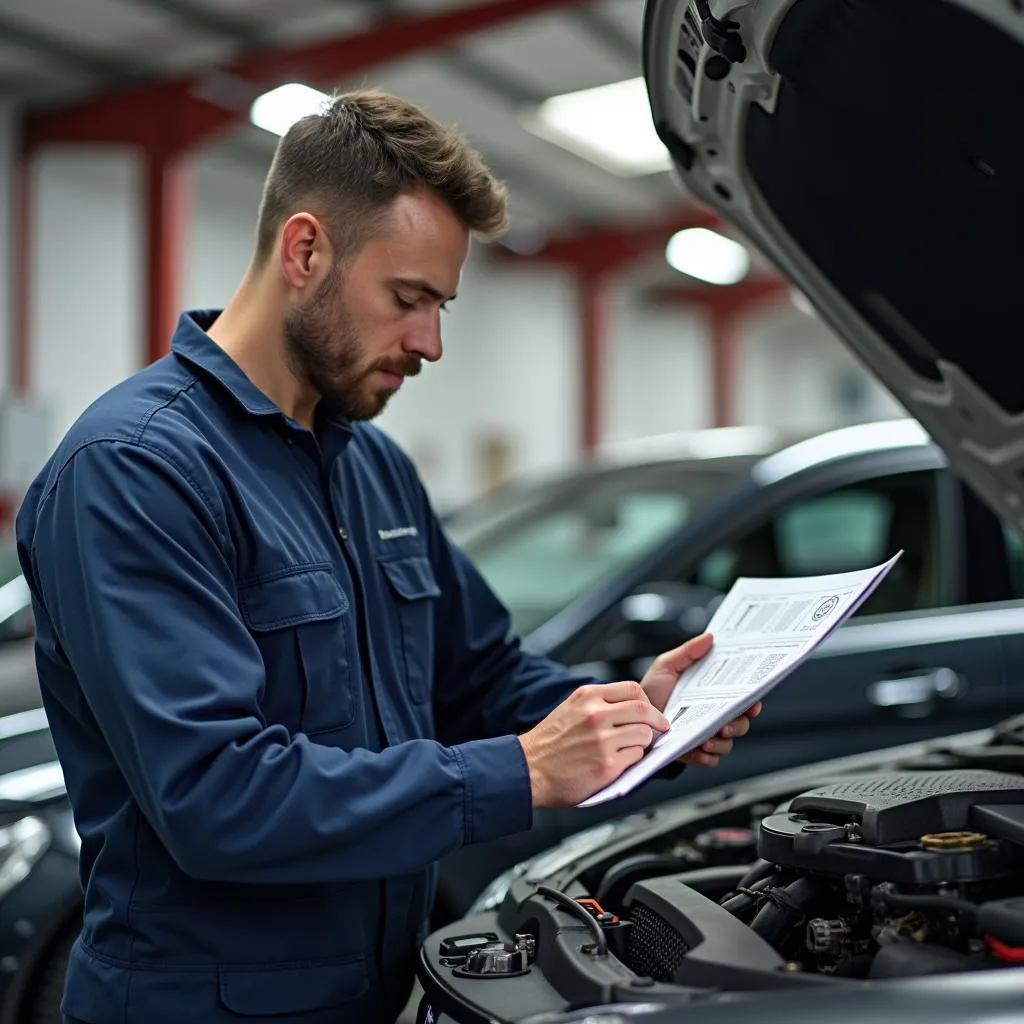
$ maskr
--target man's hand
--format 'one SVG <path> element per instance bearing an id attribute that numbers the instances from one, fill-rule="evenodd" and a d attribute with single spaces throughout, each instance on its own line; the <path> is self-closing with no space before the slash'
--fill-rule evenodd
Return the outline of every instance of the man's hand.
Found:
<path id="1" fill-rule="evenodd" d="M 706 633 L 688 641 L 680 646 L 659 656 L 644 677 L 641 685 L 653 704 L 659 711 L 663 711 L 681 673 L 708 653 L 713 645 L 713 637 Z M 686 763 L 711 767 L 717 766 L 721 757 L 731 752 L 735 738 L 743 737 L 750 730 L 750 720 L 760 714 L 762 703 L 758 702 L 740 717 L 726 725 L 716 736 L 706 742 L 699 748 L 683 755 L 680 760 Z"/>
<path id="2" fill-rule="evenodd" d="M 625 769 L 640 760 L 657 735 L 668 729 L 668 723 L 661 711 L 654 706 L 638 682 L 617 682 L 584 686 L 578 689 L 536 726 L 520 738 L 529 771 L 535 808 L 573 807 L 619 777 Z"/>

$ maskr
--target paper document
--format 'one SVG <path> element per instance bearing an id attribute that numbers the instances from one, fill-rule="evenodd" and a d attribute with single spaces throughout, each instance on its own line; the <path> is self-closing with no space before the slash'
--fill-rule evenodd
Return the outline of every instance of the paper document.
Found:
<path id="1" fill-rule="evenodd" d="M 579 805 L 586 807 L 625 795 L 666 765 L 705 742 L 768 693 L 795 668 L 863 603 L 901 557 L 901 550 L 886 563 L 864 570 L 823 576 L 779 579 L 739 578 L 725 596 L 707 627 L 715 642 L 709 653 L 681 675 L 664 711 L 672 729 L 658 737 L 642 760 L 625 771 L 618 779 Z"/>

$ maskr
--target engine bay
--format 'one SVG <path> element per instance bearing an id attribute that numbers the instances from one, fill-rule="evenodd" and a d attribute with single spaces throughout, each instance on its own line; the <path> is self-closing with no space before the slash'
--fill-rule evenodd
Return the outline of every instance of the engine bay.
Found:
<path id="1" fill-rule="evenodd" d="M 747 807 L 747 820 L 695 820 L 691 826 L 607 858 L 595 856 L 564 877 L 512 889 L 497 913 L 478 915 L 443 930 L 424 946 L 421 974 L 430 999 L 452 1020 L 525 1021 L 533 1014 L 654 999 L 663 1004 L 723 998 L 730 993 L 826 986 L 841 989 L 869 982 L 1012 968 L 1024 964 L 1024 779 L 1019 774 L 989 770 L 874 772 L 837 779 L 776 804 Z"/>

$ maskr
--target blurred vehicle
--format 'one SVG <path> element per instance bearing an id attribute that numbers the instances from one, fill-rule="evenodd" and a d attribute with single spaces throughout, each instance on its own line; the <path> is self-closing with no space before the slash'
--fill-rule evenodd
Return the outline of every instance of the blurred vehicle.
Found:
<path id="1" fill-rule="evenodd" d="M 22 574 L 13 543 L 0 546 L 0 717 L 38 707 L 40 702 L 33 647 L 34 625 L 29 588 Z"/>
<path id="2" fill-rule="evenodd" d="M 1024 524 L 1024 382 L 1009 367 L 1007 326 L 1019 319 L 1019 261 L 998 258 L 1024 222 L 1024 18 L 1021 4 L 966 0 L 758 0 L 735 6 L 696 0 L 647 0 L 644 31 L 645 72 L 654 122 L 688 193 L 711 207 L 781 271 L 929 434 L 933 444 L 906 444 L 811 466 L 819 496 L 801 495 L 808 460 L 780 452 L 751 472 L 769 481 L 744 510 L 722 502 L 698 549 L 681 554 L 669 584 L 719 589 L 738 571 L 809 571 L 904 546 L 906 572 L 876 590 L 877 602 L 833 635 L 819 656 L 781 685 L 727 770 L 751 776 L 599 825 L 515 867 L 485 889 L 467 917 L 437 931 L 421 949 L 420 975 L 426 991 L 421 1021 L 525 1024 L 639 1020 L 676 1024 L 699 1015 L 721 1023 L 851 1024 L 868 1019 L 979 1024 L 1024 1017 L 1024 715 L 994 724 L 1024 697 L 1020 527 Z M 585 634 L 606 661 L 643 657 L 636 620 L 662 622 L 620 602 L 594 617 L 602 627 Z M 765 776 L 760 741 L 773 745 L 794 767 Z M 902 746 L 825 762 L 870 737 Z M 665 572 L 647 564 L 634 584 L 645 594 Z M 817 529 L 845 502 L 847 531 Z"/>
<path id="3" fill-rule="evenodd" d="M 598 820 L 733 779 L 775 771 L 812 759 L 940 735 L 957 723 L 969 729 L 1024 707 L 1024 694 L 1006 688 L 1006 638 L 1024 628 L 1024 545 L 1018 529 L 1006 526 L 949 470 L 946 457 L 912 418 L 845 427 L 789 444 L 767 454 L 653 455 L 642 446 L 536 486 L 520 487 L 450 517 L 445 526 L 506 603 L 527 647 L 603 678 L 640 678 L 654 656 L 704 629 L 722 595 L 738 576 L 786 577 L 839 572 L 879 564 L 900 548 L 905 553 L 885 585 L 773 695 L 738 756 L 727 758 L 713 771 L 693 767 L 671 782 L 655 779 L 622 800 L 592 808 L 537 812 L 532 831 L 455 852 L 441 863 L 437 921 L 459 916 L 494 874 Z"/>

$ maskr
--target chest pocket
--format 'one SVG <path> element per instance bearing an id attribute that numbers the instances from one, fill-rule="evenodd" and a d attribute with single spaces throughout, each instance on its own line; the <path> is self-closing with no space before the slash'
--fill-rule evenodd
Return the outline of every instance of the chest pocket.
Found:
<path id="1" fill-rule="evenodd" d="M 311 565 L 292 568 L 239 586 L 240 607 L 246 623 L 262 653 L 266 671 L 266 684 L 261 704 L 268 722 L 284 724 L 291 732 L 303 732 L 310 736 L 351 725 L 355 716 L 351 660 L 348 640 L 349 600 L 330 566 Z"/>
<path id="2" fill-rule="evenodd" d="M 428 557 L 423 554 L 378 561 L 394 593 L 400 634 L 400 655 L 410 696 L 417 704 L 429 700 L 432 690 L 434 649 L 435 604 L 441 593 Z"/>

